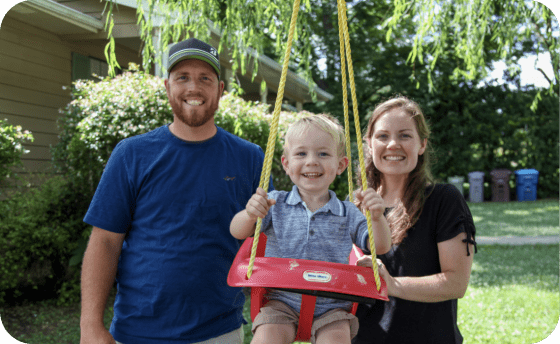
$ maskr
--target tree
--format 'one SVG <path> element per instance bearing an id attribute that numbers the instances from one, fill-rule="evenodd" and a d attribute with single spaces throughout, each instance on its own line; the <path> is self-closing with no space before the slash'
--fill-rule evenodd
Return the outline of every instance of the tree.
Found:
<path id="1" fill-rule="evenodd" d="M 433 69 L 439 58 L 451 54 L 457 57 L 459 62 L 454 72 L 454 79 L 463 78 L 470 80 L 480 75 L 486 76 L 489 58 L 493 55 L 503 60 L 509 65 L 516 65 L 519 58 L 529 53 L 550 53 L 553 73 L 549 76 L 541 69 L 539 70 L 549 82 L 549 94 L 559 94 L 560 62 L 560 45 L 558 40 L 559 26 L 550 9 L 538 2 L 527 0 L 458 0 L 454 1 L 420 0 L 409 2 L 402 0 L 394 0 L 395 8 L 392 16 L 388 21 L 388 37 L 397 23 L 407 17 L 414 18 L 417 30 L 413 48 L 408 61 L 429 61 L 429 70 Z"/>
<path id="2" fill-rule="evenodd" d="M 499 58 L 514 64 L 523 54 L 549 51 L 555 73 L 546 76 L 550 83 L 549 92 L 558 93 L 560 62 L 560 48 L 558 42 L 558 22 L 547 7 L 532 0 L 459 0 L 455 1 L 439 0 L 389 0 L 393 13 L 381 13 L 383 20 L 380 24 L 388 40 L 393 39 L 401 21 L 409 21 L 416 24 L 413 49 L 408 58 L 408 64 L 427 62 L 428 71 L 428 85 L 433 87 L 432 72 L 439 61 L 446 56 L 453 57 L 456 63 L 453 77 L 457 79 L 472 80 L 486 73 L 492 59 Z M 160 50 L 169 43 L 183 39 L 190 33 L 202 38 L 208 37 L 211 29 L 218 29 L 221 33 L 220 50 L 225 45 L 229 48 L 234 58 L 233 69 L 245 69 L 247 59 L 253 51 L 258 55 L 273 44 L 279 57 L 285 48 L 293 1 L 283 0 L 138 0 L 138 19 L 144 43 L 143 56 L 145 69 L 161 58 Z M 301 9 L 296 29 L 292 68 L 303 73 L 311 82 L 313 66 L 309 57 L 324 43 L 317 41 L 317 37 L 327 37 L 312 29 L 330 30 L 325 24 L 321 27 L 312 24 L 320 21 L 331 22 L 329 16 L 336 18 L 336 5 L 334 0 L 301 0 Z M 113 21 L 112 12 L 116 0 L 108 0 L 107 28 L 109 41 L 106 52 L 111 69 L 117 66 L 114 50 L 115 44 L 112 34 Z M 346 0 L 349 6 L 356 7 L 369 2 L 364 0 Z M 160 27 L 158 43 L 153 40 L 155 27 Z"/>

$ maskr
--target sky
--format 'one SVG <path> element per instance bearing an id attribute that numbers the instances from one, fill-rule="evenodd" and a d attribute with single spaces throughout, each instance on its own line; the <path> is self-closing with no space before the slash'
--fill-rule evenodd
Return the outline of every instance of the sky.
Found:
<path id="1" fill-rule="evenodd" d="M 520 82 L 522 86 L 529 84 L 535 85 L 535 87 L 539 87 L 548 88 L 550 85 L 546 78 L 536 68 L 541 68 L 546 73 L 549 78 L 553 79 L 552 66 L 550 58 L 550 54 L 548 52 L 535 56 L 525 57 L 519 60 L 521 68 Z M 502 80 L 503 72 L 506 68 L 506 64 L 502 61 L 494 63 L 494 69 L 487 78 L 492 79 Z"/>
<path id="2" fill-rule="evenodd" d="M 535 55 L 524 57 L 519 60 L 520 67 L 521 69 L 520 82 L 522 86 L 530 84 L 536 87 L 548 88 L 550 85 L 544 76 L 536 68 L 541 68 L 546 73 L 549 78 L 553 79 L 552 66 L 549 53 L 545 52 L 537 56 Z M 502 79 L 504 70 L 507 68 L 504 62 L 499 61 L 493 64 L 493 69 L 488 75 L 487 80 L 496 79 L 499 84 L 503 83 Z M 326 68 L 325 59 L 322 59 L 318 61 L 319 70 L 323 70 Z"/>

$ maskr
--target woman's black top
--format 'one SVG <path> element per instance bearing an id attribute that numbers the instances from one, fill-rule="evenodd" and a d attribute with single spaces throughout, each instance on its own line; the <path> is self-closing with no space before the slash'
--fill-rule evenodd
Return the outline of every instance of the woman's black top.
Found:
<path id="1" fill-rule="evenodd" d="M 388 253 L 378 256 L 386 266 L 391 276 L 425 276 L 441 273 L 437 244 L 454 238 L 461 233 L 467 232 L 465 251 L 455 252 L 461 255 L 470 255 L 468 243 L 474 244 L 476 253 L 475 228 L 471 213 L 462 195 L 455 186 L 448 184 L 437 184 L 426 189 L 429 194 L 419 219 L 399 245 L 393 246 Z M 429 343 L 462 343 L 463 339 L 457 324 L 457 299 L 434 303 L 408 301 L 390 296 L 389 302 L 379 301 L 373 305 L 360 304 L 356 314 L 359 319 L 359 331 L 356 337 L 352 340 L 352 344 L 412 343 L 416 344 Z"/>

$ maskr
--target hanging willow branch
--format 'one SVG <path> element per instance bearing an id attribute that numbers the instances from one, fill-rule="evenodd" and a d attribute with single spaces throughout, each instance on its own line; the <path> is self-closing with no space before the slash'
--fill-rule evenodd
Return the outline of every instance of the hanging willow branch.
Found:
<path id="1" fill-rule="evenodd" d="M 489 47 L 508 64 L 515 64 L 523 44 L 533 44 L 532 49 L 538 53 L 549 52 L 551 57 L 553 73 L 552 77 L 546 77 L 550 82 L 549 93 L 558 93 L 560 62 L 560 46 L 553 32 L 558 32 L 558 21 L 554 19 L 551 11 L 541 3 L 531 0 L 419 0 L 413 1 L 395 0 L 393 14 L 385 23 L 388 28 L 386 40 L 390 40 L 392 32 L 401 20 L 413 19 L 417 28 L 412 50 L 407 61 L 412 64 L 416 60 L 422 63 L 427 59 L 430 72 L 434 70 L 438 57 L 451 55 L 461 61 L 454 71 L 454 78 L 470 80 L 487 76 L 487 54 Z M 428 78 L 431 86 L 431 72 Z M 455 47 L 452 52 L 450 47 Z"/>
<path id="2" fill-rule="evenodd" d="M 432 73 L 440 57 L 457 61 L 453 77 L 458 80 L 473 80 L 485 77 L 491 60 L 499 57 L 508 65 L 516 65 L 519 57 L 533 52 L 550 53 L 553 73 L 547 78 L 552 81 L 547 92 L 559 94 L 560 46 L 557 33 L 559 29 L 557 20 L 546 6 L 532 0 L 385 0 L 392 3 L 392 14 L 382 23 L 387 30 L 387 40 L 391 39 L 393 31 L 399 29 L 400 21 L 411 20 L 417 27 L 408 63 L 427 62 L 429 90 L 433 88 Z M 143 68 L 148 69 L 155 63 L 159 63 L 168 44 L 193 36 L 204 40 L 210 37 L 212 31 L 222 36 L 218 47 L 221 53 L 225 48 L 232 57 L 232 71 L 240 70 L 244 75 L 251 59 L 255 62 L 252 71 L 254 79 L 258 70 L 257 57 L 263 54 L 265 46 L 273 44 L 280 59 L 285 48 L 291 11 L 291 0 L 137 0 L 138 23 L 143 43 Z M 294 40 L 290 68 L 303 75 L 312 87 L 311 69 L 317 62 L 310 58 L 312 50 L 320 46 L 321 32 L 313 32 L 313 10 L 329 0 L 302 0 Z M 106 4 L 106 28 L 109 41 L 105 51 L 111 74 L 118 66 L 115 54 L 115 42 L 112 32 L 114 24 L 113 15 L 116 0 L 108 0 Z M 539 99 L 535 97 L 534 110 Z M 521 47 L 530 44 L 529 50 Z M 354 3 L 367 0 L 353 0 Z"/>
<path id="3" fill-rule="evenodd" d="M 280 0 L 152 0 L 137 0 L 137 18 L 143 44 L 143 67 L 146 71 L 155 63 L 161 64 L 166 48 L 169 44 L 191 37 L 195 37 L 202 40 L 208 40 L 213 33 L 220 37 L 218 48 L 221 54 L 226 49 L 232 58 L 232 69 L 234 73 L 238 70 L 245 74 L 250 62 L 254 63 L 252 70 L 253 79 L 258 73 L 258 56 L 262 55 L 266 44 L 273 46 L 279 54 L 285 50 L 289 23 L 292 9 L 290 1 Z M 298 20 L 295 39 L 299 44 L 293 48 L 292 55 L 296 61 L 300 61 L 299 65 L 291 64 L 292 69 L 303 74 L 312 86 L 310 62 L 311 48 L 310 37 L 303 28 L 308 26 L 307 21 L 308 16 L 301 16 Z M 106 48 L 106 57 L 109 65 L 110 73 L 114 74 L 115 69 L 119 68 L 115 55 L 115 46 L 112 30 L 114 24 L 113 13 L 117 5 L 114 0 L 108 0 L 105 7 L 107 32 L 109 41 Z M 311 12 L 310 0 L 302 0 L 300 9 L 307 14 Z M 264 43 L 264 39 L 273 41 Z"/>

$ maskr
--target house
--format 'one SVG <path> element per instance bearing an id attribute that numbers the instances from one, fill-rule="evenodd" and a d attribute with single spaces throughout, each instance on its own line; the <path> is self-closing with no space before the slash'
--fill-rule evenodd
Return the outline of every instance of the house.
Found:
<path id="1" fill-rule="evenodd" d="M 57 119 L 60 115 L 59 111 L 71 100 L 70 87 L 74 80 L 90 77 L 92 73 L 105 77 L 108 69 L 104 52 L 107 41 L 104 17 L 105 1 L 95 0 L 27 0 L 12 7 L 2 20 L 0 28 L 0 117 L 33 133 L 35 140 L 26 147 L 30 152 L 23 157 L 24 169 L 30 172 L 48 172 L 51 165 L 50 145 L 56 145 L 58 138 Z M 141 64 L 142 60 L 140 53 L 141 43 L 136 14 L 136 0 L 117 0 L 118 8 L 114 10 L 115 26 L 113 30 L 116 43 L 116 54 L 119 65 L 125 67 L 131 62 Z M 242 76 L 239 72 L 236 76 L 245 92 L 244 99 L 274 104 L 282 67 L 266 56 L 259 56 L 258 76 L 252 82 L 250 69 Z M 308 82 L 289 71 L 285 88 L 284 101 L 286 106 L 295 110 L 301 110 L 303 104 L 311 101 Z M 230 58 L 226 52 L 221 54 L 222 73 L 227 88 L 231 87 L 227 82 L 232 77 Z M 328 101 L 334 97 L 330 94 L 316 88 L 317 100 Z M 217 46 L 220 38 L 219 31 L 213 30 L 210 43 Z M 267 89 L 261 93 L 261 83 L 264 79 Z M 154 65 L 154 70 L 157 75 L 161 69 Z"/>

